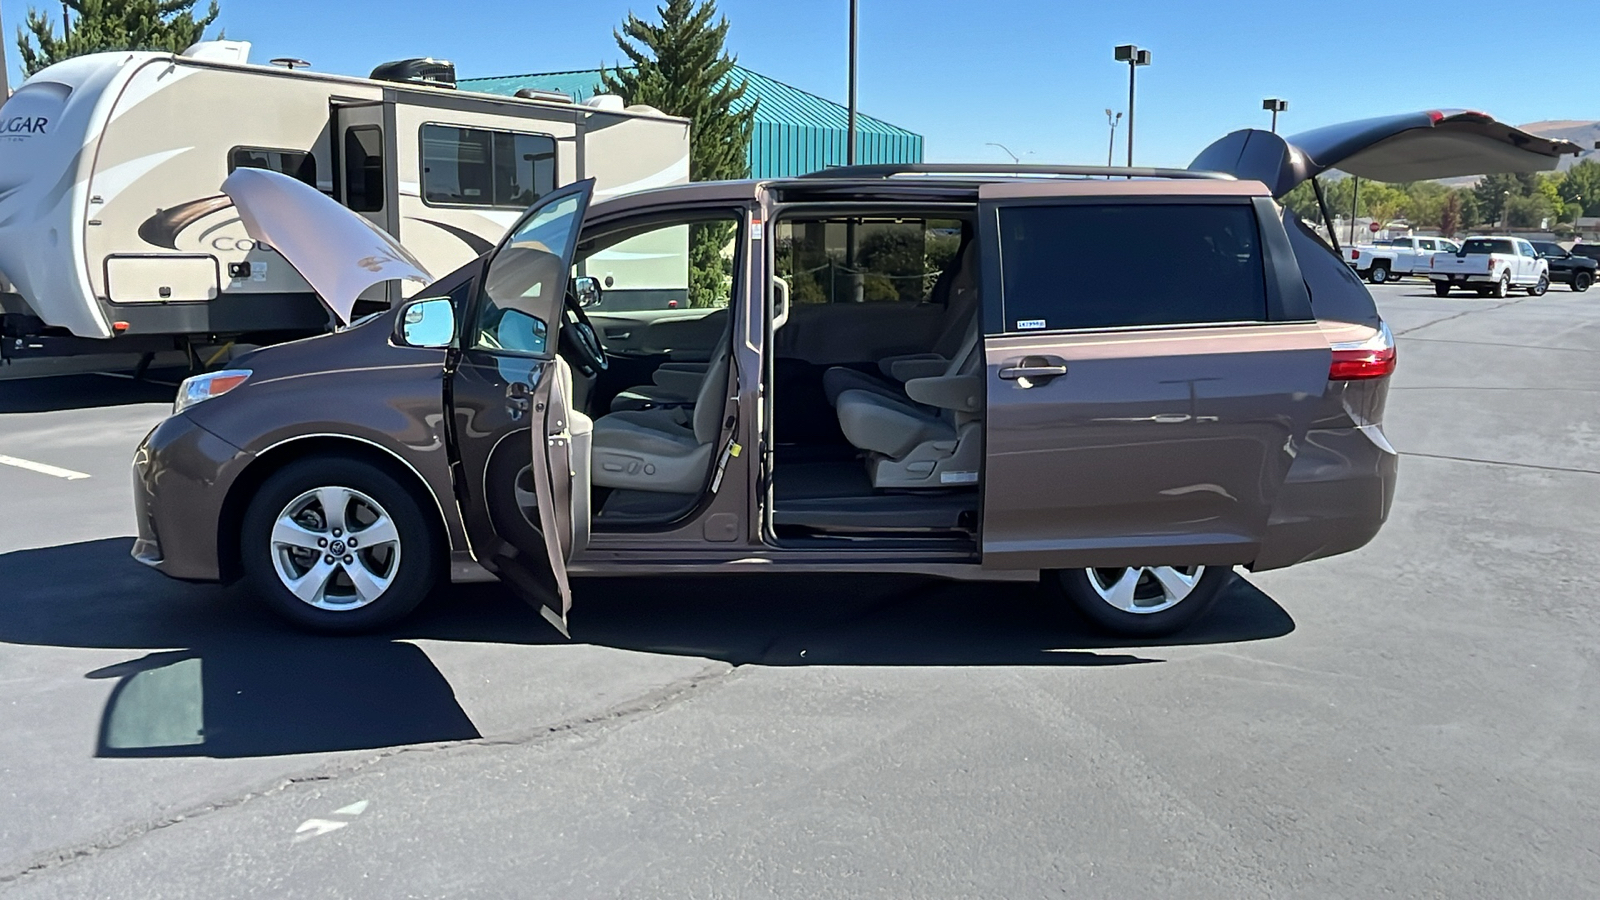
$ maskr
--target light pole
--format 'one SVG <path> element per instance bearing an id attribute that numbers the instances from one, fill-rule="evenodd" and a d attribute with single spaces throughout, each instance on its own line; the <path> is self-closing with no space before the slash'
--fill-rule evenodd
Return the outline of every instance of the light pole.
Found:
<path id="1" fill-rule="evenodd" d="M 1131 169 L 1134 158 L 1134 121 L 1135 99 L 1135 75 L 1137 67 L 1151 65 L 1151 52 L 1147 49 L 1138 48 L 1136 45 L 1128 44 L 1114 47 L 1114 60 L 1121 62 L 1126 62 L 1129 67 L 1129 101 L 1127 115 L 1129 125 L 1126 132 L 1127 146 L 1127 164 Z"/>
<path id="2" fill-rule="evenodd" d="M 1113 160 L 1115 137 L 1115 133 L 1118 124 L 1123 114 L 1120 112 L 1113 113 L 1108 107 L 1105 111 L 1108 120 L 1109 132 L 1110 132 L 1108 144 L 1108 159 L 1107 164 L 1108 168 L 1113 165 Z"/>
<path id="3" fill-rule="evenodd" d="M 1020 164 L 1020 157 L 1003 144 L 996 142 L 986 142 L 986 146 L 994 146 L 1000 149 L 1013 159 L 1014 164 Z"/>
<path id="4" fill-rule="evenodd" d="M 849 5 L 848 115 L 846 159 L 846 165 L 854 165 L 856 161 L 857 123 L 858 0 L 850 0 Z"/>
<path id="5" fill-rule="evenodd" d="M 1286 100 L 1275 98 L 1268 98 L 1263 101 L 1262 108 L 1271 112 L 1272 116 L 1271 121 L 1271 131 L 1276 134 L 1276 129 L 1278 114 L 1288 109 L 1288 104 Z"/>
<path id="6" fill-rule="evenodd" d="M 1507 190 L 1503 192 L 1502 207 L 1502 232 L 1509 230 L 1509 206 L 1510 192 Z"/>

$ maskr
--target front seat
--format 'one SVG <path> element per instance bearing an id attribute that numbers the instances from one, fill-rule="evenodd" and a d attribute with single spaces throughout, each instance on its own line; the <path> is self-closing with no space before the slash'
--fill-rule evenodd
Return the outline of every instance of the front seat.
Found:
<path id="1" fill-rule="evenodd" d="M 700 493 L 711 464 L 715 444 L 720 434 L 729 386 L 729 341 L 726 336 L 714 350 L 691 409 L 665 408 L 611 412 L 594 421 L 592 443 L 592 483 L 599 487 L 667 493 Z"/>
<path id="2" fill-rule="evenodd" d="M 865 452 L 872 485 L 876 488 L 945 488 L 976 485 L 981 458 L 983 396 L 982 355 L 978 324 L 975 318 L 969 324 L 965 339 L 941 375 L 911 379 L 905 383 L 905 397 L 897 398 L 875 391 L 858 389 L 846 390 L 837 398 L 836 409 L 841 430 L 852 445 Z"/>
<path id="3" fill-rule="evenodd" d="M 882 377 L 843 366 L 833 366 L 823 373 L 824 393 L 829 403 L 836 407 L 839 396 L 847 390 L 864 390 L 904 401 L 906 396 L 901 384 L 914 378 L 941 375 L 950 361 L 960 350 L 969 325 L 976 313 L 978 290 L 977 242 L 968 236 L 958 249 L 954 263 L 941 274 L 930 294 L 929 302 L 944 305 L 946 309 L 941 328 L 931 352 L 891 356 L 877 361 Z"/>

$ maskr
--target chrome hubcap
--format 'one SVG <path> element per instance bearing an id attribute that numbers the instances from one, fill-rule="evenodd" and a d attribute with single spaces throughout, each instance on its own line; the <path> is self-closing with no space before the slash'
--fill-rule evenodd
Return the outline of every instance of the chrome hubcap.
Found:
<path id="1" fill-rule="evenodd" d="M 1161 566 L 1123 568 L 1092 568 L 1085 571 L 1091 588 L 1101 599 L 1114 608 L 1124 612 L 1136 614 L 1150 614 L 1172 608 L 1190 595 L 1205 571 L 1204 566 L 1177 567 Z"/>
<path id="2" fill-rule="evenodd" d="M 358 609 L 377 600 L 392 584 L 397 573 L 401 548 L 398 532 L 391 518 L 376 501 L 361 492 L 341 487 L 322 487 L 303 493 L 290 502 L 277 517 L 269 542 L 274 568 L 283 585 L 300 600 L 316 608 L 335 611 Z"/>

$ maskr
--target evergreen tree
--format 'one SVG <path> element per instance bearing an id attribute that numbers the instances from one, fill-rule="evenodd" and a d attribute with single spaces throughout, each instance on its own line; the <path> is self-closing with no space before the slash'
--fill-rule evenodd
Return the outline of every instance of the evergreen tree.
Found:
<path id="1" fill-rule="evenodd" d="M 24 73 L 29 76 L 54 63 L 81 55 L 112 50 L 150 50 L 179 52 L 202 39 L 204 30 L 217 19 L 219 12 L 216 0 L 212 0 L 205 15 L 197 18 L 194 13 L 195 0 L 64 0 L 72 12 L 70 29 L 62 38 L 55 35 L 50 17 L 46 13 L 30 7 L 24 27 L 18 29 L 18 44 Z"/>
<path id="2" fill-rule="evenodd" d="M 725 52 L 724 41 L 729 27 L 726 19 L 718 16 L 714 0 L 668 0 L 656 9 L 659 22 L 651 23 L 631 13 L 615 38 L 630 66 L 601 70 L 602 90 L 621 96 L 627 104 L 642 104 L 691 120 L 690 179 L 695 181 L 745 178 L 749 175 L 748 153 L 755 103 L 736 111 L 747 90 L 747 82 L 732 78 L 736 59 Z M 719 306 L 727 303 L 732 276 L 732 258 L 725 252 L 733 233 L 731 224 L 694 226 L 691 230 L 689 301 L 690 306 Z"/>

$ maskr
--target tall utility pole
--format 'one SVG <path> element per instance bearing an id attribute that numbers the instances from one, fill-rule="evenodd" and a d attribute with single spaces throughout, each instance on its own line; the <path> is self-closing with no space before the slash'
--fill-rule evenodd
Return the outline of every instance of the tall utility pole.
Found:
<path id="1" fill-rule="evenodd" d="M 2 103 L 8 98 L 10 93 L 8 81 L 8 66 L 6 62 L 4 48 L 4 40 L 0 40 L 0 103 Z M 0 26 L 0 37 L 5 34 L 3 26 Z"/>
<path id="2" fill-rule="evenodd" d="M 1276 98 L 1268 98 L 1263 101 L 1262 108 L 1271 112 L 1272 116 L 1271 121 L 1271 131 L 1276 134 L 1276 129 L 1278 114 L 1287 110 L 1288 106 L 1287 101 Z"/>
<path id="3" fill-rule="evenodd" d="M 1115 138 L 1115 132 L 1123 113 L 1119 112 L 1114 113 L 1108 107 L 1105 111 L 1108 121 L 1110 135 L 1109 135 L 1107 164 L 1108 168 L 1113 165 L 1113 161 Z"/>
<path id="4" fill-rule="evenodd" d="M 850 0 L 849 5 L 848 115 L 846 161 L 846 165 L 854 165 L 856 161 L 857 127 L 858 39 L 858 0 Z"/>
<path id="5" fill-rule="evenodd" d="M 1127 147 L 1127 165 L 1131 168 L 1134 164 L 1134 128 L 1136 67 L 1151 65 L 1151 52 L 1147 49 L 1142 49 L 1133 44 L 1128 45 L 1119 45 L 1114 48 L 1114 60 L 1121 62 L 1126 62 L 1129 67 L 1129 100 L 1127 112 L 1128 128 L 1126 133 Z"/>

